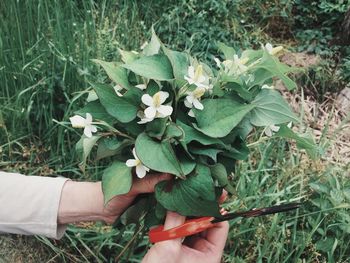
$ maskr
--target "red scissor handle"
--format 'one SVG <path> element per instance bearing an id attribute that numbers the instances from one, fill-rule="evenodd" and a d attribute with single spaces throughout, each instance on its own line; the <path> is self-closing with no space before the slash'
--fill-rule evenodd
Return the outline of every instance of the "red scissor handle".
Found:
<path id="1" fill-rule="evenodd" d="M 159 226 L 154 228 L 149 231 L 149 238 L 151 243 L 154 243 L 162 241 L 185 237 L 188 236 L 201 232 L 205 230 L 214 226 L 214 225 L 211 221 L 215 219 L 214 217 L 202 217 L 200 218 L 186 220 L 185 223 L 177 227 L 172 228 L 168 230 L 164 230 L 164 226 L 162 225 Z"/>

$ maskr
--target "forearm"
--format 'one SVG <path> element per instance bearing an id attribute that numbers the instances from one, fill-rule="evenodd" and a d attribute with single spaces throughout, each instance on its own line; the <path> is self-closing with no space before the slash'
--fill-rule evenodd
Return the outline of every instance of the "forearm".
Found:
<path id="1" fill-rule="evenodd" d="M 58 220 L 57 218 L 59 224 L 65 224 L 77 222 L 90 221 L 97 221 L 101 220 L 105 221 L 109 221 L 108 213 L 104 208 L 104 203 L 102 190 L 101 186 L 101 182 L 83 182 L 67 181 L 63 187 L 62 192 L 58 213 Z"/>

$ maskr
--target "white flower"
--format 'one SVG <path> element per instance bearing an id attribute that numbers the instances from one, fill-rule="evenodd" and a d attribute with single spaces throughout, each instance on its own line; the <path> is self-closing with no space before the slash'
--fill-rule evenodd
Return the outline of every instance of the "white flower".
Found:
<path id="1" fill-rule="evenodd" d="M 159 91 L 151 97 L 149 94 L 144 94 L 141 99 L 143 103 L 147 106 L 148 106 L 144 111 L 145 117 L 148 119 L 152 120 L 155 118 L 163 118 L 171 115 L 173 111 L 173 107 L 166 105 L 162 105 L 166 100 L 169 96 L 169 92 Z"/>
<path id="2" fill-rule="evenodd" d="M 225 73 L 229 75 L 233 75 L 237 76 L 242 74 L 246 72 L 248 68 L 245 64 L 247 63 L 249 59 L 247 58 L 239 58 L 238 55 L 235 54 L 232 61 L 229 59 L 222 62 L 219 59 L 215 58 L 214 59 L 217 65 L 220 69 L 224 70 Z"/>
<path id="3" fill-rule="evenodd" d="M 204 106 L 203 105 L 200 101 L 200 99 L 205 93 L 206 89 L 202 87 L 197 87 L 194 91 L 190 92 L 188 92 L 184 102 L 185 106 L 189 108 L 193 108 L 193 107 L 199 110 L 203 110 Z M 192 113 L 189 114 L 193 114 L 193 111 Z"/>
<path id="4" fill-rule="evenodd" d="M 92 116 L 90 113 L 86 113 L 86 119 L 78 115 L 76 115 L 70 118 L 70 122 L 71 122 L 73 128 L 84 128 L 84 133 L 88 138 L 92 137 L 92 133 L 95 132 L 97 132 L 97 128 L 96 126 L 92 124 Z"/>
<path id="5" fill-rule="evenodd" d="M 139 84 L 134 86 L 138 88 L 141 90 L 145 90 L 147 87 L 147 85 L 145 84 Z"/>
<path id="6" fill-rule="evenodd" d="M 141 118 L 139 119 L 141 120 L 136 123 L 140 124 L 144 124 L 152 121 L 154 119 L 149 119 L 145 117 L 145 115 L 143 111 L 138 111 L 137 113 L 137 117 Z"/>
<path id="7" fill-rule="evenodd" d="M 272 85 L 270 86 L 266 84 L 265 84 L 260 88 L 263 89 L 271 89 L 272 90 L 276 88 Z"/>
<path id="8" fill-rule="evenodd" d="M 86 100 L 87 102 L 91 102 L 94 101 L 98 99 L 97 93 L 93 90 L 92 90 L 88 92 L 88 96 Z"/>
<path id="9" fill-rule="evenodd" d="M 185 75 L 184 77 L 190 85 L 194 84 L 195 85 L 198 87 L 205 87 L 209 85 L 209 77 L 205 75 L 202 65 L 198 65 L 195 69 L 193 66 L 189 66 L 188 71 L 188 76 Z"/>
<path id="10" fill-rule="evenodd" d="M 263 45 L 263 49 L 267 51 L 270 55 L 275 55 L 279 52 L 283 50 L 283 47 L 281 46 L 273 47 L 272 44 L 268 43 L 264 46 Z"/>
<path id="11" fill-rule="evenodd" d="M 146 42 L 143 43 L 140 48 L 142 51 L 148 44 L 147 40 Z"/>
<path id="12" fill-rule="evenodd" d="M 119 97 L 122 97 L 124 95 L 120 92 L 124 89 L 119 85 L 118 84 L 113 87 L 113 88 L 116 93 Z"/>
<path id="13" fill-rule="evenodd" d="M 139 159 L 136 154 L 135 148 L 133 148 L 133 155 L 135 159 L 129 159 L 126 161 L 126 165 L 129 167 L 136 167 L 136 175 L 140 178 L 146 177 L 145 176 L 148 171 L 149 172 L 150 169 L 142 164 L 142 163 Z"/>
<path id="14" fill-rule="evenodd" d="M 271 125 L 266 127 L 264 133 L 265 131 L 265 133 L 268 137 L 272 137 L 274 134 L 275 133 L 279 131 L 280 127 L 275 125 Z M 289 122 L 287 125 L 287 127 L 291 128 L 292 126 L 292 122 Z"/>

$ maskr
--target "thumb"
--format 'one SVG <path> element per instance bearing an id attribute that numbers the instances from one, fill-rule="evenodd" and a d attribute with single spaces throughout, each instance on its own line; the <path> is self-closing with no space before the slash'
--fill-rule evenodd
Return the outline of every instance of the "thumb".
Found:
<path id="1" fill-rule="evenodd" d="M 157 173 L 155 174 L 147 175 L 146 177 L 141 179 L 137 178 L 134 180 L 132 188 L 130 192 L 135 195 L 143 193 L 150 193 L 154 192 L 155 185 L 160 182 L 166 180 L 170 180 L 174 177 L 170 174 L 166 173 Z"/>

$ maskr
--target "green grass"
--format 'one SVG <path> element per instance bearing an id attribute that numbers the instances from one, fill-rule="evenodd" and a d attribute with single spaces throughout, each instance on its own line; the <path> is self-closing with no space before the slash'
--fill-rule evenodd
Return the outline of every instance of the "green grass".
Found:
<path id="1" fill-rule="evenodd" d="M 117 48 L 138 49 L 148 38 L 152 23 L 163 41 L 175 48 L 189 50 L 203 59 L 210 59 L 216 54 L 214 43 L 219 40 L 238 48 L 250 45 L 258 46 L 270 38 L 268 34 L 274 28 L 272 22 L 281 17 L 280 13 L 287 4 L 279 0 L 273 9 L 267 9 L 264 0 L 246 0 L 243 4 L 233 1 L 197 0 L 165 1 L 57 1 L 32 0 L 22 1 L 3 0 L 0 9 L 0 170 L 10 170 L 39 175 L 60 174 L 71 178 L 96 180 L 101 176 L 90 161 L 86 177 L 80 172 L 74 148 L 79 136 L 70 128 L 60 125 L 52 120 L 67 121 L 75 109 L 72 103 L 75 99 L 83 103 L 78 93 L 88 87 L 86 78 L 103 80 L 104 76 L 89 60 L 93 58 L 112 60 L 118 57 Z M 345 206 L 350 204 L 350 191 L 349 166 L 329 166 L 322 163 L 308 161 L 303 154 L 291 151 L 285 141 L 277 140 L 267 143 L 263 143 L 252 149 L 252 156 L 248 161 L 239 163 L 234 179 L 237 194 L 224 205 L 231 210 L 268 206 L 276 203 L 303 200 L 306 204 L 297 212 L 251 219 L 237 220 L 232 222 L 224 257 L 224 262 L 346 262 L 350 253 L 350 219 Z M 65 237 L 60 242 L 41 238 L 0 238 L 0 257 L 11 261 L 17 255 L 24 257 L 22 253 L 35 254 L 35 247 L 40 255 L 33 255 L 33 261 L 74 262 L 112 262 L 119 257 L 121 262 L 139 262 L 146 250 L 148 242 L 142 232 L 134 236 L 134 228 L 116 230 L 98 224 L 83 228 L 70 226 Z M 18 251 L 10 249 L 14 243 L 23 244 Z M 321 86 L 323 92 L 327 87 Z"/>

